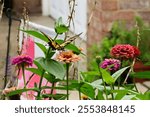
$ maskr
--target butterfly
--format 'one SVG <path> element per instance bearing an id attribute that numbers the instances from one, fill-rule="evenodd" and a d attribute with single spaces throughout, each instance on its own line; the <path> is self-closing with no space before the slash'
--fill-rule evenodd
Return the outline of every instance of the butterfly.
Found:
<path id="1" fill-rule="evenodd" d="M 45 33 L 41 32 L 49 41 L 48 43 L 50 47 L 51 46 L 52 49 L 55 50 L 64 50 L 64 47 L 71 43 L 72 42 L 78 37 L 83 33 L 81 33 L 79 34 L 72 37 L 71 37 L 65 41 L 63 43 L 59 44 L 57 42 L 47 35 Z"/>

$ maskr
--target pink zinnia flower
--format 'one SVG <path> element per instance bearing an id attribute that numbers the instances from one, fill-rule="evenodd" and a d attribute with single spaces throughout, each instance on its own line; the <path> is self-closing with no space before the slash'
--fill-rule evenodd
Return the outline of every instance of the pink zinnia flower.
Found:
<path id="1" fill-rule="evenodd" d="M 21 65 L 28 66 L 32 66 L 33 62 L 33 60 L 30 56 L 26 55 L 20 55 L 18 56 L 14 58 L 13 57 L 12 64 L 12 65 L 16 65 L 21 66 Z"/>
<path id="2" fill-rule="evenodd" d="M 132 59 L 138 56 L 139 56 L 140 52 L 138 48 L 134 46 L 132 46 L 128 44 L 120 44 L 116 45 L 112 48 L 110 53 L 112 56 L 112 57 L 126 60 L 127 59 Z"/>
<path id="3" fill-rule="evenodd" d="M 100 67 L 104 69 L 106 69 L 106 68 L 110 71 L 116 71 L 120 68 L 121 62 L 119 60 L 115 59 L 106 59 L 101 63 Z"/>

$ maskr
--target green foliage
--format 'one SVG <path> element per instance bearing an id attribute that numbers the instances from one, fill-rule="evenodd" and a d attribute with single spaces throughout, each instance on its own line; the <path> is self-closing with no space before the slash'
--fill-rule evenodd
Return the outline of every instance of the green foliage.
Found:
<path id="1" fill-rule="evenodd" d="M 62 34 L 68 31 L 69 31 L 69 29 L 64 23 L 63 25 L 62 18 L 61 16 L 55 23 L 55 32 L 58 34 Z"/>
<path id="2" fill-rule="evenodd" d="M 100 68 L 101 74 L 102 72 L 102 77 L 106 83 L 107 84 L 112 85 L 110 84 L 114 84 L 115 80 L 110 74 L 110 73 L 105 70 L 107 69 L 104 69 Z"/>
<path id="3" fill-rule="evenodd" d="M 124 71 L 125 73 L 125 69 L 126 70 L 130 67 L 125 67 L 117 71 L 113 74 L 112 73 L 112 77 L 113 77 L 115 81 L 123 74 Z"/>
<path id="4" fill-rule="evenodd" d="M 53 75 L 57 78 L 62 80 L 63 79 L 64 79 L 66 71 L 65 70 L 63 65 L 57 61 L 56 61 L 52 59 L 48 59 L 48 60 L 42 57 L 38 58 L 35 60 L 40 64 L 42 68 L 48 72 Z"/>
<path id="5" fill-rule="evenodd" d="M 28 34 L 38 38 L 40 40 L 44 41 L 45 42 L 49 42 L 49 40 L 41 33 L 37 31 L 33 30 L 20 30 Z"/>
<path id="6" fill-rule="evenodd" d="M 118 44 L 130 44 L 136 46 L 137 36 L 137 28 L 135 26 L 129 27 L 126 23 L 125 21 L 117 21 L 115 22 L 114 22 L 110 31 L 107 35 L 103 38 L 101 43 L 95 44 L 90 48 L 89 49 L 89 53 L 90 53 L 88 57 L 89 62 L 88 63 L 88 69 L 91 70 L 95 69 L 96 68 L 94 64 L 95 58 L 97 55 L 102 57 L 103 61 L 106 58 L 111 58 L 110 53 L 111 48 L 115 45 Z M 139 59 L 143 62 L 149 62 L 150 60 L 150 36 L 149 38 L 150 30 L 150 25 L 147 24 L 143 22 L 143 20 L 139 17 L 135 17 L 135 23 L 136 21 L 139 27 L 140 33 L 140 37 L 141 39 L 139 44 L 139 48 L 141 52 Z"/>
<path id="7" fill-rule="evenodd" d="M 146 79 L 150 79 L 150 71 L 145 71 L 141 72 L 137 72 L 131 75 L 135 76 L 132 78 L 139 78 L 144 79 L 142 78 Z"/>

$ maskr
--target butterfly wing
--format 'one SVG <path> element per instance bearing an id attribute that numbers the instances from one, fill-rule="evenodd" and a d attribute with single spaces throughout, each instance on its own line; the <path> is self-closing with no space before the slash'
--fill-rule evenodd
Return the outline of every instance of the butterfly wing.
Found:
<path id="1" fill-rule="evenodd" d="M 53 50 L 55 50 L 61 46 L 52 39 L 52 38 L 45 34 L 46 33 L 40 32 L 50 41 L 48 42 L 49 46 L 51 46 Z"/>
<path id="2" fill-rule="evenodd" d="M 60 44 L 60 47 L 63 48 L 67 45 L 74 41 L 75 39 L 79 37 L 82 33 L 79 34 L 74 36 L 69 38 L 70 39 L 67 39 L 64 43 Z"/>

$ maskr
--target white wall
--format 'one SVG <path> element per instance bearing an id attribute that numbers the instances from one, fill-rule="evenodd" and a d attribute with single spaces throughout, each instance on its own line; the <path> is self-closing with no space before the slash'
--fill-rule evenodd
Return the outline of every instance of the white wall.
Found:
<path id="1" fill-rule="evenodd" d="M 42 0 L 42 10 L 43 15 L 47 15 L 46 16 L 50 15 L 55 19 L 59 19 L 57 18 L 62 17 L 64 22 L 68 23 L 67 22 L 67 21 L 69 13 L 69 9 L 68 0 Z M 72 24 L 71 26 L 71 30 L 77 34 L 83 32 L 82 37 L 86 38 L 85 37 L 84 33 L 85 35 L 87 28 L 87 0 L 76 0 L 77 6 L 75 8 L 75 17 L 74 19 L 75 29 Z"/>

